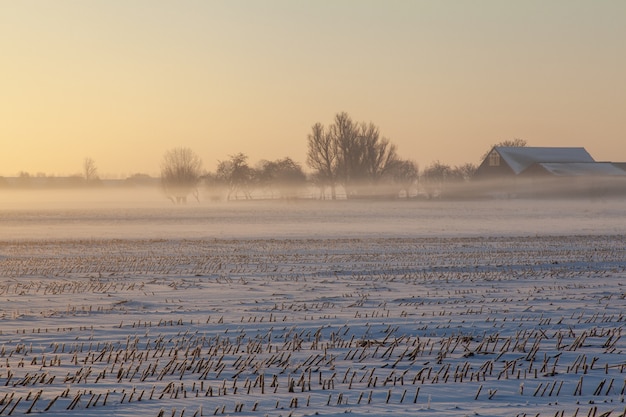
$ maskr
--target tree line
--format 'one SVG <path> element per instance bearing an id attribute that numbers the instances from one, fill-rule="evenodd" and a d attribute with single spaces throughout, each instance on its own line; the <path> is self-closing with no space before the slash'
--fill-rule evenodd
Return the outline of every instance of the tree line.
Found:
<path id="1" fill-rule="evenodd" d="M 164 154 L 160 166 L 160 183 L 166 197 L 176 204 L 186 203 L 190 197 L 199 201 L 201 192 L 213 200 L 251 199 L 258 195 L 268 198 L 290 199 L 313 195 L 320 199 L 346 198 L 350 199 L 380 197 L 391 198 L 416 196 L 418 191 L 427 198 L 440 197 L 446 187 L 470 181 L 478 167 L 471 162 L 453 167 L 436 160 L 421 171 L 414 161 L 399 157 L 396 145 L 380 133 L 379 127 L 372 123 L 356 122 L 345 112 L 336 114 L 331 124 L 315 123 L 306 137 L 307 145 L 306 164 L 310 171 L 306 173 L 301 165 L 289 157 L 273 160 L 262 160 L 252 167 L 245 153 L 240 152 L 218 162 L 216 170 L 212 172 L 204 170 L 202 160 L 199 155 L 189 148 L 180 147 L 169 150 Z M 93 158 L 84 158 L 81 173 L 64 179 L 46 178 L 49 185 L 86 186 L 97 186 L 102 184 Z M 135 174 L 125 180 L 130 185 L 152 184 L 148 175 Z M 18 187 L 28 186 L 34 178 L 23 172 L 16 178 Z M 515 139 L 501 142 L 494 146 L 526 146 L 526 140 Z M 7 185 L 6 179 L 0 178 L 0 186 Z"/>
<path id="2" fill-rule="evenodd" d="M 165 153 L 161 166 L 161 183 L 166 195 L 175 203 L 185 203 L 189 195 L 199 200 L 199 187 L 203 188 L 211 199 L 252 199 L 254 191 L 273 198 L 298 198 L 309 185 L 315 187 L 319 199 L 336 199 L 340 189 L 344 198 L 383 197 L 416 196 L 418 184 L 422 193 L 429 198 L 440 196 L 445 186 L 451 183 L 461 184 L 470 180 L 477 168 L 476 164 L 470 163 L 452 167 L 437 160 L 421 171 L 415 162 L 399 157 L 395 144 L 381 134 L 379 128 L 372 123 L 356 122 L 344 111 L 336 115 L 332 123 L 326 126 L 318 122 L 313 125 L 307 137 L 307 148 L 306 163 L 311 172 L 307 176 L 300 164 L 287 157 L 272 161 L 262 160 L 255 166 L 249 166 L 247 154 L 241 153 L 233 154 L 228 160 L 218 161 L 216 172 L 203 172 L 201 158 L 189 148 L 175 148 Z M 526 142 L 520 138 L 512 141 L 499 142 L 498 146 L 525 146 Z"/>

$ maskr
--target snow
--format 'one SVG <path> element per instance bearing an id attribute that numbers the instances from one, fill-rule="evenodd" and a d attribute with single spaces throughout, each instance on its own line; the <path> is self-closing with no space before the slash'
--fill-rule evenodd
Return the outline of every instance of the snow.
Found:
<path id="1" fill-rule="evenodd" d="M 176 207 L 155 203 L 55 205 L 51 208 L 26 209 L 16 206 L 1 210 L 0 249 L 0 415 L 91 416 L 194 416 L 225 415 L 256 416 L 362 415 L 487 416 L 622 415 L 626 382 L 626 342 L 623 338 L 626 266 L 626 203 L 622 200 L 591 201 L 367 202 L 327 202 L 202 204 Z"/>

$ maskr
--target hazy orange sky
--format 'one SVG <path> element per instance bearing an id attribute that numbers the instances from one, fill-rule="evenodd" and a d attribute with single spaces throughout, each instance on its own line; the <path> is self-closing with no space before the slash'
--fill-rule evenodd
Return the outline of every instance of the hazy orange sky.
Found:
<path id="1" fill-rule="evenodd" d="M 330 124 L 335 114 L 344 110 L 356 121 L 374 122 L 397 147 L 401 157 L 416 161 L 422 168 L 436 160 L 453 165 L 474 161 L 494 142 L 517 137 L 526 139 L 531 146 L 584 146 L 598 160 L 626 161 L 626 0 L 534 0 L 453 1 L 285 0 L 171 1 L 149 0 L 33 1 L 0 1 L 0 176 L 15 176 L 21 171 L 59 175 L 81 174 L 83 159 L 92 157 L 102 177 L 121 177 L 140 172 L 158 176 L 163 153 L 172 147 L 188 146 L 202 157 L 206 169 L 214 170 L 216 162 L 240 151 L 249 155 L 251 163 L 288 156 L 304 164 L 307 135 L 315 122 Z"/>

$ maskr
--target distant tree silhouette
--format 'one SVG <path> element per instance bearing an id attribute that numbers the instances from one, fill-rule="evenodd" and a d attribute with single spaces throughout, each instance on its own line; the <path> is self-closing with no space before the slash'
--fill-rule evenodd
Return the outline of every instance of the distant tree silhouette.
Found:
<path id="1" fill-rule="evenodd" d="M 359 175 L 358 170 L 359 158 L 361 151 L 359 148 L 357 127 L 348 114 L 344 112 L 336 114 L 334 124 L 329 127 L 328 134 L 331 140 L 336 144 L 337 152 L 338 166 L 337 171 L 339 180 L 345 188 Z"/>
<path id="2" fill-rule="evenodd" d="M 467 181 L 471 180 L 473 176 L 477 169 L 476 165 L 472 163 L 467 163 L 455 166 L 451 171 L 450 175 L 453 180 L 462 181 Z"/>
<path id="3" fill-rule="evenodd" d="M 380 136 L 378 127 L 371 123 L 355 123 L 346 112 L 336 114 L 334 123 L 326 129 L 320 123 L 316 123 L 308 137 L 307 165 L 315 170 L 314 177 L 320 185 L 331 187 L 332 198 L 335 198 L 335 184 L 341 184 L 344 188 L 348 197 L 356 196 L 367 187 L 378 183 L 398 160 L 395 146 L 386 138 Z"/>
<path id="4" fill-rule="evenodd" d="M 324 190 L 330 187 L 331 195 L 331 199 L 336 199 L 336 190 L 339 162 L 339 153 L 337 141 L 329 134 L 321 123 L 317 123 L 312 127 L 312 131 L 308 136 L 307 165 L 314 170 L 313 180 L 320 189 L 322 198 L 325 195 Z"/>
<path id="5" fill-rule="evenodd" d="M 144 173 L 136 173 L 129 176 L 125 179 L 125 185 L 134 186 L 148 186 L 154 184 L 155 179 L 149 175 Z"/>
<path id="6" fill-rule="evenodd" d="M 527 141 L 524 139 L 518 138 L 514 138 L 510 140 L 505 140 L 492 145 L 481 155 L 480 162 L 482 162 L 486 158 L 493 147 L 523 147 L 527 146 Z"/>
<path id="7" fill-rule="evenodd" d="M 452 170 L 450 166 L 437 161 L 435 161 L 424 170 L 422 174 L 422 180 L 421 182 L 424 186 L 424 190 L 428 198 L 440 197 L 443 194 L 446 182 L 449 181 L 452 174 Z"/>
<path id="8" fill-rule="evenodd" d="M 254 170 L 248 165 L 247 161 L 248 157 L 243 153 L 230 155 L 230 160 L 224 161 L 219 161 L 216 173 L 216 179 L 224 184 L 228 187 L 227 200 L 237 197 L 239 192 L 243 193 L 245 199 L 251 199 L 251 190 L 255 181 L 256 177 Z"/>
<path id="9" fill-rule="evenodd" d="M 211 201 L 219 201 L 225 199 L 228 193 L 228 183 L 215 172 L 208 172 L 203 175 L 202 180 L 204 185 L 205 191 Z"/>
<path id="10" fill-rule="evenodd" d="M 83 175 L 86 185 L 92 185 L 99 182 L 98 171 L 94 160 L 90 157 L 86 157 L 83 162 Z"/>
<path id="11" fill-rule="evenodd" d="M 376 184 L 380 179 L 384 178 L 387 173 L 399 160 L 396 151 L 396 146 L 389 141 L 389 139 L 380 136 L 378 127 L 371 123 L 360 123 L 358 130 L 358 142 L 356 156 L 352 156 L 352 160 L 361 161 L 352 169 L 355 173 L 355 177 L 363 177 L 365 184 Z"/>
<path id="12" fill-rule="evenodd" d="M 31 174 L 25 171 L 20 171 L 17 178 L 16 184 L 18 188 L 28 188 L 32 186 L 33 184 L 32 178 Z"/>
<path id="13" fill-rule="evenodd" d="M 399 160 L 391 165 L 388 175 L 393 183 L 399 187 L 401 192 L 403 191 L 406 199 L 410 197 L 410 190 L 415 186 L 419 179 L 419 168 L 415 162 L 407 160 Z"/>
<path id="14" fill-rule="evenodd" d="M 272 161 L 261 161 L 256 172 L 259 184 L 264 187 L 270 190 L 270 192 L 278 191 L 280 198 L 293 198 L 297 196 L 299 191 L 306 185 L 306 176 L 300 165 L 295 162 L 289 157 Z"/>
<path id="15" fill-rule="evenodd" d="M 202 162 L 198 155 L 194 153 L 191 149 L 179 147 L 166 152 L 161 163 L 161 181 L 162 187 L 167 197 L 171 199 L 176 204 L 187 203 L 187 197 L 191 192 L 198 201 L 197 185 L 200 178 L 202 166 Z"/>

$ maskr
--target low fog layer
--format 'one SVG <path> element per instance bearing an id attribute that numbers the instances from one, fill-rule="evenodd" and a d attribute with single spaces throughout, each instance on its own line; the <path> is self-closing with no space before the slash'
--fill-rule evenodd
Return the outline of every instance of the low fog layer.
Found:
<path id="1" fill-rule="evenodd" d="M 228 202 L 192 201 L 185 205 L 172 205 L 157 189 L 116 191 L 8 192 L 2 193 L 3 203 L 0 207 L 0 240 L 48 239 L 153 238 L 205 238 L 366 237 L 370 236 L 405 237 L 517 235 L 525 236 L 555 234 L 561 235 L 626 233 L 626 199 L 613 198 L 539 199 L 431 200 L 354 200 L 232 201 Z"/>

